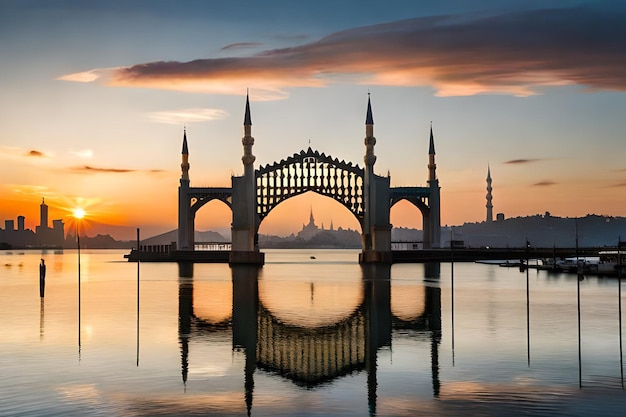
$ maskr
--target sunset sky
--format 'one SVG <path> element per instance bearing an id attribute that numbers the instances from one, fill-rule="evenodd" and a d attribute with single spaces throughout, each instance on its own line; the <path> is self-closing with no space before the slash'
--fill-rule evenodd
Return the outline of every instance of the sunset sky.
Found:
<path id="1" fill-rule="evenodd" d="M 28 229 L 39 224 L 39 205 L 45 197 L 52 219 L 66 219 L 78 205 L 86 210 L 91 235 L 107 232 L 120 239 L 131 239 L 139 226 L 147 236 L 175 229 L 183 126 L 188 134 L 191 186 L 231 186 L 231 175 L 242 175 L 242 126 L 246 89 L 250 92 L 256 165 L 276 162 L 309 146 L 337 158 L 363 164 L 367 95 L 370 91 L 377 139 L 375 173 L 391 176 L 392 186 L 426 185 L 429 127 L 433 126 L 442 199 L 442 225 L 484 221 L 487 165 L 492 169 L 494 211 L 510 217 L 549 212 L 556 216 L 575 217 L 591 213 L 626 217 L 626 3 L 615 1 L 531 0 L 319 1 L 312 2 L 276 1 L 0 1 L 0 221 L 25 215 Z M 299 230 L 313 208 L 317 222 L 356 229 L 359 225 L 345 208 L 328 198 L 309 193 L 281 204 L 263 223 L 259 232 L 285 235 Z M 214 201 L 199 211 L 196 224 L 199 230 L 229 231 L 230 211 L 224 204 Z M 393 226 L 421 227 L 421 213 L 406 203 L 392 209 Z"/>

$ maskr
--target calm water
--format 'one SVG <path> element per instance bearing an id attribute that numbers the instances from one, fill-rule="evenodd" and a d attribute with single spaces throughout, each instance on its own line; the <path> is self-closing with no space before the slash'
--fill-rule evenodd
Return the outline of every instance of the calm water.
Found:
<path id="1" fill-rule="evenodd" d="M 356 251 L 267 251 L 267 263 L 262 269 L 205 264 L 184 267 L 175 264 L 125 263 L 121 251 L 81 251 L 81 304 L 79 321 L 77 252 L 58 253 L 35 251 L 0 252 L 0 416 L 176 416 L 180 415 L 259 416 L 369 415 L 390 416 L 492 416 L 511 415 L 554 416 L 623 416 L 626 412 L 626 393 L 623 389 L 617 280 L 589 277 L 579 282 L 575 276 L 533 271 L 527 274 L 516 269 L 467 263 L 360 268 Z M 45 300 L 39 301 L 38 263 L 42 256 L 48 265 Z M 580 285 L 580 340 L 577 301 L 577 286 Z M 140 296 L 137 302 L 137 276 Z"/>

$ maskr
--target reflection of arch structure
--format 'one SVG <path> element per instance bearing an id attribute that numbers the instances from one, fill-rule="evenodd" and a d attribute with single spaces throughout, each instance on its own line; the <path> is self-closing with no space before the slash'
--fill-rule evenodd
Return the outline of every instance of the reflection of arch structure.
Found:
<path id="1" fill-rule="evenodd" d="M 391 346 L 392 327 L 411 332 L 430 338 L 433 394 L 438 397 L 440 388 L 438 355 L 441 333 L 441 292 L 439 286 L 425 286 L 425 302 L 423 314 L 410 321 L 404 321 L 391 315 L 390 266 L 364 265 L 363 270 L 363 301 L 350 315 L 331 325 L 312 328 L 285 324 L 276 318 L 259 300 L 258 285 L 258 268 L 238 265 L 232 267 L 232 320 L 219 323 L 209 323 L 194 314 L 194 307 L 192 268 L 188 270 L 181 268 L 179 283 L 179 338 L 181 345 L 182 377 L 186 384 L 189 367 L 189 342 L 195 335 L 200 336 L 206 332 L 227 331 L 231 328 L 233 348 L 245 350 L 245 400 L 249 413 L 252 407 L 254 387 L 254 371 L 258 369 L 278 374 L 301 386 L 313 387 L 330 382 L 353 372 L 366 371 L 369 409 L 375 415 L 377 392 L 377 351 L 382 347 Z"/>
<path id="2" fill-rule="evenodd" d="M 232 177 L 232 186 L 228 188 L 202 188 L 190 187 L 187 137 L 184 133 L 179 193 L 178 236 L 178 250 L 187 251 L 194 250 L 194 226 L 196 212 L 206 203 L 216 199 L 222 201 L 232 209 L 232 221 L 231 230 L 232 250 L 230 254 L 230 264 L 245 263 L 262 264 L 265 260 L 258 248 L 258 230 L 263 219 L 279 204 L 289 198 L 310 191 L 332 198 L 348 209 L 360 223 L 362 231 L 362 252 L 358 260 L 363 263 L 380 262 L 391 263 L 391 236 L 390 209 L 397 202 L 404 199 L 415 205 L 423 214 L 424 248 L 439 247 L 440 239 L 440 190 L 436 172 L 434 141 L 431 126 L 429 150 L 429 178 L 427 187 L 390 187 L 390 177 L 377 176 L 374 172 L 376 139 L 373 134 L 373 117 L 369 97 L 367 105 L 364 168 L 331 157 L 310 148 L 278 162 L 254 169 L 255 156 L 251 153 L 254 139 L 251 135 L 251 121 L 249 100 L 247 97 L 244 119 L 243 155 L 244 175 Z"/>

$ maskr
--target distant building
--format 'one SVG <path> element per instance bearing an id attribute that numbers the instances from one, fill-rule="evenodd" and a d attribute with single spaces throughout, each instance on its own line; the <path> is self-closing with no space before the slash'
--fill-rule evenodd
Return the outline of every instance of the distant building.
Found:
<path id="1" fill-rule="evenodd" d="M 312 209 L 311 207 L 309 223 L 303 226 L 302 230 L 298 233 L 298 237 L 304 240 L 309 240 L 315 235 L 324 229 L 321 229 L 316 225 Z"/>
<path id="2" fill-rule="evenodd" d="M 0 231 L 0 242 L 8 244 L 12 246 L 23 247 L 57 246 L 62 247 L 65 241 L 64 228 L 64 222 L 60 219 L 52 220 L 53 228 L 48 227 L 48 207 L 43 199 L 40 208 L 40 223 L 36 228 L 35 234 L 31 229 L 25 229 L 25 217 L 21 215 L 17 217 L 17 231 L 15 228 L 15 224 L 14 220 L 5 220 L 5 229 Z"/>
<path id="3" fill-rule="evenodd" d="M 505 216 L 504 213 L 498 213 L 496 217 L 497 221 L 503 221 L 505 220 Z"/>

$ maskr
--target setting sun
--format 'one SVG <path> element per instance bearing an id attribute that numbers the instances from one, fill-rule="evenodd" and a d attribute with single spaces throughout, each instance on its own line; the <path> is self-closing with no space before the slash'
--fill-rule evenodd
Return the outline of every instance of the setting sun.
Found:
<path id="1" fill-rule="evenodd" d="M 81 219 L 85 217 L 86 213 L 84 209 L 80 208 L 77 208 L 73 209 L 73 217 L 75 217 L 77 219 Z"/>

